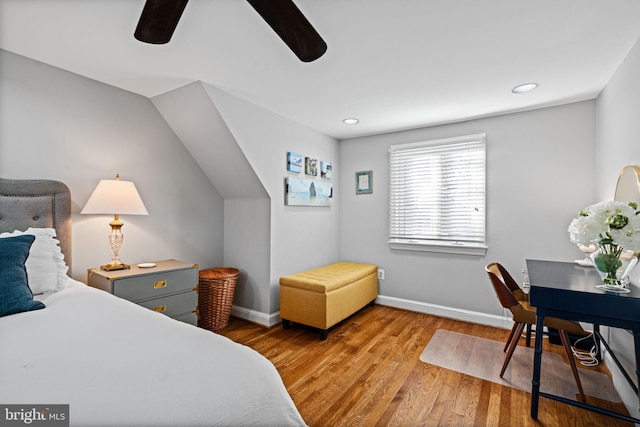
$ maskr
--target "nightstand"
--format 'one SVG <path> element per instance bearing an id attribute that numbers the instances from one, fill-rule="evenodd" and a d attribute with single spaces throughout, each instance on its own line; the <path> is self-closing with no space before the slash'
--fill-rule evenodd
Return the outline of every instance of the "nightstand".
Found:
<path id="1" fill-rule="evenodd" d="M 197 325 L 197 306 L 198 300 L 197 289 L 199 277 L 198 270 L 198 265 L 175 260 L 156 261 L 156 266 L 151 268 L 142 268 L 132 264 L 130 269 L 110 271 L 105 271 L 98 268 L 89 269 L 87 283 L 91 286 L 111 293 L 116 296 L 130 301 L 154 311 L 162 313 L 170 317 L 190 324 Z"/>

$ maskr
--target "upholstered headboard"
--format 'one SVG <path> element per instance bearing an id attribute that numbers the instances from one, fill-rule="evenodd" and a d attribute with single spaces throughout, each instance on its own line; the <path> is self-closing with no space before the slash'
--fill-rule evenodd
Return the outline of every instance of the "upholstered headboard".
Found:
<path id="1" fill-rule="evenodd" d="M 0 178 L 0 232 L 19 230 L 23 231 L 30 227 L 45 228 L 55 228 L 62 252 L 65 257 L 66 264 L 71 268 L 72 252 L 71 199 L 70 190 L 64 183 L 50 180 L 12 180 Z"/>

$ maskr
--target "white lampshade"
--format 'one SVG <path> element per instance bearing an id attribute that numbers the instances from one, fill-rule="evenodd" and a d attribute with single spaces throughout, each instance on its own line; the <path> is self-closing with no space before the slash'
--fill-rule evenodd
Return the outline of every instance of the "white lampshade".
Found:
<path id="1" fill-rule="evenodd" d="M 101 180 L 95 189 L 80 214 L 97 214 L 140 215 L 148 215 L 148 211 L 139 195 L 133 182 L 117 180 Z"/>
<path id="2" fill-rule="evenodd" d="M 123 223 L 119 218 L 120 214 L 129 215 L 149 215 L 137 191 L 133 182 L 125 181 L 121 181 L 117 175 L 115 180 L 101 180 L 95 189 L 80 214 L 110 214 L 114 215 L 114 219 L 109 224 L 111 227 L 111 232 L 109 236 L 109 244 L 112 254 L 112 260 L 107 264 L 100 267 L 105 270 L 113 270 L 130 268 L 130 266 L 122 263 L 119 257 L 119 252 L 123 242 L 123 235 L 121 231 Z"/>

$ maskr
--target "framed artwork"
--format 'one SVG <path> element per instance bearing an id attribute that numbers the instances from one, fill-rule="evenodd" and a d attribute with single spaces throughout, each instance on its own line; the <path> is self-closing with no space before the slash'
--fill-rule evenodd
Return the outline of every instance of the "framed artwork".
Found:
<path id="1" fill-rule="evenodd" d="M 317 159 L 313 159 L 309 157 L 305 157 L 305 174 L 308 175 L 313 176 L 317 176 L 317 163 L 318 163 Z"/>
<path id="2" fill-rule="evenodd" d="M 298 173 L 302 171 L 302 155 L 292 152 L 288 152 L 287 155 L 287 170 L 291 172 L 295 172 Z"/>
<path id="3" fill-rule="evenodd" d="M 325 178 L 330 179 L 332 175 L 332 163 L 322 161 L 321 164 L 321 178 Z"/>
<path id="4" fill-rule="evenodd" d="M 285 205 L 292 206 L 331 206 L 333 191 L 332 184 L 327 182 L 322 181 L 291 177 L 285 177 Z"/>
<path id="5" fill-rule="evenodd" d="M 372 194 L 372 171 L 370 170 L 368 171 L 360 171 L 355 173 L 356 183 L 356 194 Z"/>

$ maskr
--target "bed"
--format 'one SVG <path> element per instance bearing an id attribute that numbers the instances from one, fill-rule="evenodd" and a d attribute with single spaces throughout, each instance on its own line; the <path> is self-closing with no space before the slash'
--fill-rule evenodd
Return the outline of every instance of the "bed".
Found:
<path id="1" fill-rule="evenodd" d="M 5 314 L 0 317 L 0 405 L 68 405 L 70 426 L 301 426 L 305 425 L 273 364 L 254 350 L 214 333 L 172 319 L 71 279 L 65 274 L 71 263 L 71 199 L 69 190 L 63 183 L 43 180 L 0 180 L 0 257 L 15 264 L 34 235 L 24 270 L 33 299 L 27 302 L 25 311 Z M 6 303 L 7 286 L 17 286 L 13 276 L 0 282 L 0 296 Z M 21 282 L 20 268 L 6 267 L 3 272 L 15 271 Z"/>

